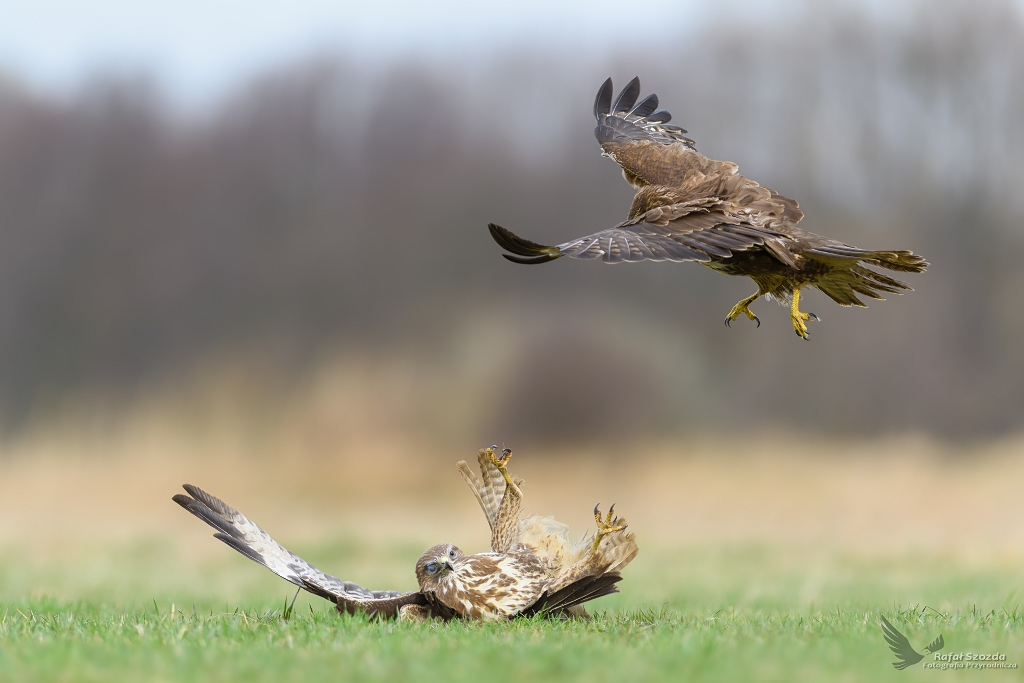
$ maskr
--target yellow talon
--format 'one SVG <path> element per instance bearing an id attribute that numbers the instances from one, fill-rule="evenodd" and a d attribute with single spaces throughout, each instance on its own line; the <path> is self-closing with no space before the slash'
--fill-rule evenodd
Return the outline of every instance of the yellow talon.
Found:
<path id="1" fill-rule="evenodd" d="M 738 302 L 730 311 L 725 320 L 725 326 L 731 326 L 731 322 L 735 320 L 742 314 L 746 315 L 749 320 L 756 321 L 758 328 L 760 325 L 760 319 L 749 309 L 748 305 L 760 296 L 760 291 Z"/>
<path id="2" fill-rule="evenodd" d="M 615 504 L 610 507 L 606 517 L 603 519 L 597 504 L 594 509 L 594 514 L 598 529 L 592 547 L 592 551 L 596 551 L 603 537 L 611 533 L 624 530 L 627 526 L 624 522 L 620 524 L 620 520 L 616 515 L 613 519 Z"/>
<path id="3" fill-rule="evenodd" d="M 507 470 L 507 465 L 512 456 L 512 450 L 507 448 L 503 449 L 501 455 L 497 457 L 495 449 L 498 447 L 495 446 L 484 449 L 491 462 L 498 470 L 506 481 L 508 487 L 512 489 L 517 495 L 522 496 L 521 491 L 513 481 Z"/>
<path id="4" fill-rule="evenodd" d="M 820 318 L 813 313 L 806 313 L 799 311 L 799 305 L 800 291 L 798 287 L 793 293 L 791 307 L 791 319 L 796 334 L 805 340 L 809 340 L 809 334 L 805 322 L 812 319 L 820 323 Z"/>

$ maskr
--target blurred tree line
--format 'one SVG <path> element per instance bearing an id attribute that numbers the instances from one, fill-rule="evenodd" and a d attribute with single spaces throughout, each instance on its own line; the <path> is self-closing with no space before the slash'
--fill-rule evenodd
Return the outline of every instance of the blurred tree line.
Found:
<path id="1" fill-rule="evenodd" d="M 419 386 L 424 402 L 455 387 L 487 405 L 486 427 L 535 438 L 577 438 L 695 430 L 732 432 L 771 425 L 855 434 L 916 429 L 956 436 L 990 435 L 1024 427 L 1024 270 L 1020 262 L 1024 241 L 1024 25 L 1018 3 L 924 3 L 908 13 L 877 16 L 840 5 L 810 6 L 797 18 L 763 25 L 726 23 L 658 30 L 659 44 L 646 49 L 616 45 L 600 55 L 541 45 L 504 50 L 483 64 L 443 58 L 374 63 L 368 56 L 325 56 L 281 68 L 240 87 L 210 111 L 184 115 L 146 78 L 95 78 L 68 99 L 39 95 L 12 79 L 0 82 L 0 410 L 9 427 L 64 392 L 137 392 L 237 349 L 259 349 L 251 370 L 285 377 L 310 371 L 332 354 L 405 359 L 412 368 L 435 368 Z M 566 262 L 528 268 L 504 262 L 484 227 L 491 220 L 538 241 L 553 243 L 611 225 L 625 216 L 632 192 L 592 138 L 591 101 L 600 83 L 610 73 L 620 86 L 637 74 L 709 157 L 737 161 L 743 174 L 798 200 L 807 214 L 802 227 L 864 247 L 913 249 L 933 263 L 927 274 L 906 277 L 917 291 L 860 309 L 841 309 L 815 293 L 804 307 L 822 316 L 808 344 L 793 336 L 785 310 L 763 301 L 755 307 L 764 325 L 721 325 L 727 310 L 755 286 L 693 265 Z"/>

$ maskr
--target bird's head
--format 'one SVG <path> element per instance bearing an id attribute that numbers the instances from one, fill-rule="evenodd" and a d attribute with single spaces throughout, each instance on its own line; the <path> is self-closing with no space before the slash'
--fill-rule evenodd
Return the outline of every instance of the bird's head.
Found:
<path id="1" fill-rule="evenodd" d="M 416 565 L 416 574 L 421 591 L 437 590 L 439 583 L 450 577 L 464 555 L 460 549 L 449 543 L 443 543 L 434 546 L 427 550 L 419 559 Z"/>

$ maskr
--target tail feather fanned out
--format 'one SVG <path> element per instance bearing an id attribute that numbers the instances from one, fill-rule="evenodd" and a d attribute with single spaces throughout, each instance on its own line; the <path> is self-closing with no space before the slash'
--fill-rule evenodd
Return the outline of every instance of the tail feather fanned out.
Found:
<path id="1" fill-rule="evenodd" d="M 877 300 L 884 300 L 882 293 L 900 294 L 905 291 L 914 291 L 909 285 L 865 267 L 861 263 L 900 272 L 921 273 L 929 266 L 923 257 L 908 251 L 868 251 L 841 244 L 835 244 L 813 248 L 808 254 L 835 267 L 814 285 L 841 306 L 866 306 L 858 295 Z"/>

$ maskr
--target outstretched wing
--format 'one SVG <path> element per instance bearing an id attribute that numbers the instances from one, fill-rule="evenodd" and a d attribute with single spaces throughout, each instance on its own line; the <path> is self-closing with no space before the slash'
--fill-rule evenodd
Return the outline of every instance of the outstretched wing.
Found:
<path id="1" fill-rule="evenodd" d="M 715 259 L 728 258 L 734 253 L 765 245 L 772 249 L 773 241 L 783 236 L 773 229 L 744 223 L 741 218 L 721 212 L 690 206 L 674 205 L 655 208 L 641 216 L 608 229 L 554 246 L 541 245 L 522 238 L 496 224 L 488 224 L 492 238 L 503 248 L 512 254 L 502 254 L 507 259 L 516 263 L 529 264 L 542 263 L 565 256 L 583 259 L 601 259 L 607 263 L 650 261 L 684 261 L 709 262 Z"/>
<path id="2" fill-rule="evenodd" d="M 266 567 L 279 576 L 307 591 L 336 603 L 340 610 L 348 612 L 360 611 L 388 617 L 397 617 L 400 606 L 408 604 L 428 604 L 420 592 L 373 591 L 324 573 L 276 542 L 271 536 L 242 514 L 219 499 L 194 486 L 187 484 L 183 487 L 189 495 L 176 494 L 172 500 L 217 530 L 214 536 L 250 559 Z"/>
<path id="3" fill-rule="evenodd" d="M 884 636 L 891 650 L 896 656 L 899 661 L 892 663 L 893 667 L 899 670 L 904 669 L 921 661 L 923 656 L 915 651 L 906 637 L 894 627 L 884 616 L 880 615 L 881 622 L 881 627 Z"/>
<path id="4" fill-rule="evenodd" d="M 670 186 L 680 184 L 689 169 L 703 166 L 709 161 L 696 150 L 693 140 L 685 136 L 687 131 L 669 123 L 672 114 L 664 110 L 655 111 L 659 104 L 657 95 L 651 94 L 638 102 L 640 91 L 639 77 L 632 79 L 613 102 L 613 85 L 610 77 L 602 85 L 595 100 L 594 114 L 598 123 L 594 133 L 604 153 L 612 158 L 627 172 L 645 183 Z"/>

